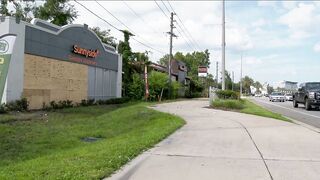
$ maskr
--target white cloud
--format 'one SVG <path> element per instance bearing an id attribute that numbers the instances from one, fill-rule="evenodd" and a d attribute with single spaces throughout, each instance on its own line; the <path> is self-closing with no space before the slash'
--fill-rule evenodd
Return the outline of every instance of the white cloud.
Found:
<path id="1" fill-rule="evenodd" d="M 295 39 L 301 39 L 311 37 L 315 35 L 315 34 L 319 32 L 319 28 L 317 28 L 317 27 L 320 22 L 320 17 L 315 4 L 313 4 L 299 3 L 297 7 L 290 10 L 290 11 L 279 18 L 278 22 L 284 25 L 288 26 L 290 34 L 291 37 Z"/>
<path id="2" fill-rule="evenodd" d="M 277 6 L 277 2 L 275 1 L 258 1 L 257 4 L 258 6 L 263 7 L 269 7 L 276 8 Z"/>
<path id="3" fill-rule="evenodd" d="M 320 42 L 319 42 L 315 44 L 313 48 L 314 51 L 316 52 L 320 52 Z"/>
<path id="4" fill-rule="evenodd" d="M 261 27 L 266 25 L 267 23 L 267 21 L 263 18 L 262 18 L 258 19 L 258 20 L 253 22 L 252 25 L 254 27 Z"/>
<path id="5" fill-rule="evenodd" d="M 288 10 L 295 8 L 297 6 L 297 2 L 295 1 L 282 1 L 282 5 L 283 7 L 284 8 Z"/>

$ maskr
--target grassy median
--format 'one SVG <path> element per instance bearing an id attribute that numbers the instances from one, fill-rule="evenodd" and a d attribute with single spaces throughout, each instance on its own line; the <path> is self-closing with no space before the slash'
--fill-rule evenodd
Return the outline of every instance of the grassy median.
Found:
<path id="1" fill-rule="evenodd" d="M 235 111 L 243 113 L 256 115 L 266 117 L 272 118 L 285 121 L 291 122 L 292 121 L 285 117 L 280 114 L 272 112 L 248 100 L 243 100 L 221 99 L 217 99 L 212 102 L 212 107 L 215 108 L 225 110 Z"/>
<path id="2" fill-rule="evenodd" d="M 80 107 L 60 110 L 55 112 L 40 112 L 26 113 L 25 116 L 17 115 L 0 115 L 0 179 L 99 179 L 109 176 L 116 170 L 136 156 L 151 147 L 183 125 L 184 121 L 179 117 L 155 111 L 146 107 L 147 103 L 129 103 L 121 105 L 94 106 L 88 107 Z M 28 117 L 24 119 L 20 117 Z"/>

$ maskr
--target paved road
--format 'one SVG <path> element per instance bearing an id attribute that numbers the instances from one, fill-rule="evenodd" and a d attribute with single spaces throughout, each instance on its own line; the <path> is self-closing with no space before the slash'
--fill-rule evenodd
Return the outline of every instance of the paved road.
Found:
<path id="1" fill-rule="evenodd" d="M 294 108 L 292 104 L 292 101 L 282 102 L 271 102 L 266 98 L 262 97 L 260 98 L 256 97 L 254 98 L 250 98 L 255 102 L 264 107 L 274 112 L 279 113 L 283 115 L 302 122 L 315 127 L 320 128 L 320 110 L 315 110 L 307 111 L 304 109 L 304 105 L 300 104 L 299 103 L 299 108 Z"/>
<path id="2" fill-rule="evenodd" d="M 109 180 L 226 180 L 312 180 L 319 180 L 320 174 L 320 134 L 302 126 L 292 123 L 256 116 L 233 112 L 223 111 L 206 108 L 208 101 L 189 101 L 191 100 L 157 105 L 154 109 L 178 115 L 185 119 L 187 124 L 172 135 L 151 149 L 145 152 L 132 161 L 121 170 L 112 176 Z"/>

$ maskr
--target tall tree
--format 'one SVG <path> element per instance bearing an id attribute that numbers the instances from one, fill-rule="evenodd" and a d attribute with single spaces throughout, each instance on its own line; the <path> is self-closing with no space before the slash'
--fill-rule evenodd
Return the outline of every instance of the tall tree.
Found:
<path id="1" fill-rule="evenodd" d="M 133 61 L 133 54 L 130 45 L 129 40 L 130 38 L 133 34 L 126 30 L 121 31 L 124 33 L 124 41 L 120 41 L 118 47 L 118 51 L 121 55 L 122 53 L 123 63 L 123 69 L 122 67 L 123 75 L 122 81 L 123 83 L 123 95 L 126 96 L 128 92 L 128 89 L 132 80 L 133 68 L 132 70 L 131 65 Z"/>
<path id="2" fill-rule="evenodd" d="M 117 46 L 116 41 L 115 43 L 116 38 L 114 38 L 114 37 L 110 35 L 110 29 L 106 30 L 102 30 L 98 27 L 92 27 L 94 28 L 89 28 L 93 31 L 94 31 L 101 40 L 104 43 L 112 46 L 115 47 Z"/>
<path id="3" fill-rule="evenodd" d="M 67 0 L 48 0 L 43 4 L 45 5 L 35 8 L 34 13 L 35 17 L 38 18 L 45 20 L 49 20 L 50 22 L 59 26 L 61 26 L 72 23 L 73 21 L 77 16 L 77 12 L 74 7 L 74 6 L 69 4 Z"/>
<path id="4" fill-rule="evenodd" d="M 8 0 L 1 0 L 0 13 L 2 16 L 10 16 L 11 15 L 8 10 L 7 8 L 8 2 Z"/>
<path id="5" fill-rule="evenodd" d="M 243 87 L 246 94 L 250 94 L 251 92 L 250 86 L 252 86 L 254 82 L 254 80 L 248 76 L 246 76 L 242 79 L 243 85 Z"/>

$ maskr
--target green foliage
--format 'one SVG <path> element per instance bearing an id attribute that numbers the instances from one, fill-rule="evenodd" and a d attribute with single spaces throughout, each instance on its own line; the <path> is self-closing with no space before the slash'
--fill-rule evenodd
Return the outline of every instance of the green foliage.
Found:
<path id="1" fill-rule="evenodd" d="M 103 179 L 109 176 L 129 161 L 144 151 L 152 147 L 184 124 L 184 121 L 179 117 L 155 111 L 145 106 L 148 104 L 134 104 L 130 104 L 71 108 L 60 110 L 53 112 L 47 112 L 47 116 L 42 119 L 35 115 L 27 121 L 11 121 L 8 123 L 0 123 L 0 179 Z M 99 141 L 88 143 L 80 140 L 85 137 L 101 137 Z M 30 117 L 34 113 L 25 113 L 25 117 Z M 2 122 L 4 116 L 0 116 L 0 122 Z"/>
<path id="2" fill-rule="evenodd" d="M 179 82 L 175 81 L 173 82 L 172 83 L 172 87 L 171 85 L 172 91 L 172 95 L 174 99 L 178 98 L 179 94 L 179 89 L 181 88 L 181 84 Z"/>
<path id="3" fill-rule="evenodd" d="M 227 109 L 233 109 L 240 110 L 244 108 L 245 108 L 244 102 L 243 100 L 227 99 L 217 99 L 213 100 L 211 104 L 214 108 Z"/>
<path id="4" fill-rule="evenodd" d="M 159 100 L 160 96 L 161 96 L 161 92 L 163 92 L 168 86 L 168 76 L 167 74 L 155 71 L 152 71 L 149 76 L 149 84 L 150 100 Z"/>
<path id="5" fill-rule="evenodd" d="M 110 29 L 106 30 L 102 30 L 98 27 L 94 27 L 89 29 L 91 29 L 91 30 L 95 32 L 98 37 L 100 38 L 103 43 L 110 45 L 114 47 L 118 46 L 117 45 L 115 41 L 115 38 L 114 37 L 110 35 Z"/>
<path id="6" fill-rule="evenodd" d="M 8 10 L 7 6 L 8 4 L 8 0 L 1 0 L 0 13 L 1 15 L 6 16 L 10 16 L 11 15 Z"/>
<path id="7" fill-rule="evenodd" d="M 90 106 L 95 105 L 95 100 L 93 99 L 87 99 L 89 100 L 84 99 L 82 100 L 81 101 L 80 106 Z"/>
<path id="8" fill-rule="evenodd" d="M 128 97 L 130 97 L 132 99 L 137 100 L 141 100 L 143 98 L 144 92 L 144 83 L 143 79 L 142 79 L 140 74 L 136 73 L 134 73 L 133 76 L 133 81 L 130 85 L 129 83 L 128 92 Z"/>
<path id="9" fill-rule="evenodd" d="M 245 76 L 242 80 L 244 92 L 247 94 L 251 94 L 250 86 L 252 86 L 254 82 L 254 80 L 248 76 Z"/>
<path id="10" fill-rule="evenodd" d="M 197 78 L 193 78 L 192 80 L 191 78 L 189 85 L 186 89 L 185 96 L 188 98 L 194 98 L 201 97 L 202 93 L 202 91 L 203 91 L 205 87 L 203 83 Z"/>
<path id="11" fill-rule="evenodd" d="M 8 112 L 9 111 L 20 111 L 25 112 L 23 111 L 28 111 L 29 104 L 26 98 L 22 98 L 21 100 L 18 100 L 10 102 L 5 105 Z"/>
<path id="12" fill-rule="evenodd" d="M 218 98 L 223 99 L 240 99 L 240 94 L 237 92 L 230 90 L 219 90 L 215 92 L 218 97 Z"/>
<path id="13" fill-rule="evenodd" d="M 0 104 L 0 114 L 3 114 L 8 112 L 6 105 L 3 103 L 4 104 Z"/>
<path id="14" fill-rule="evenodd" d="M 37 18 L 43 19 L 44 20 L 48 20 L 52 23 L 56 25 L 61 26 L 68 24 L 71 24 L 73 21 L 77 16 L 77 12 L 74 7 L 74 6 L 69 4 L 67 0 L 47 0 L 43 5 L 35 8 L 34 12 L 34 16 Z"/>

